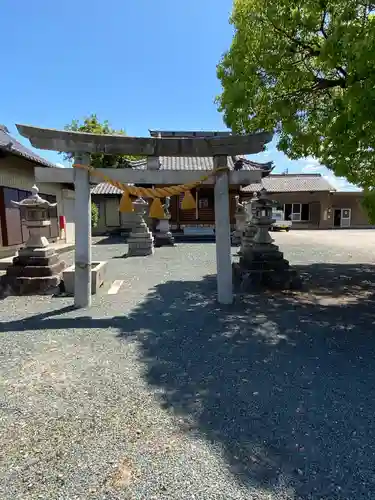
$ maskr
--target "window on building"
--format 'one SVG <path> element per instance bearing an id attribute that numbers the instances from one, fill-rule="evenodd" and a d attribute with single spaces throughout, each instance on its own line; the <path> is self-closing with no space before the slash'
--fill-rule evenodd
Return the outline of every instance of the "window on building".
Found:
<path id="1" fill-rule="evenodd" d="M 284 204 L 284 213 L 285 219 L 298 222 L 303 221 L 309 221 L 309 204 L 294 203 L 292 204 Z"/>
<path id="2" fill-rule="evenodd" d="M 198 201 L 198 208 L 203 209 L 213 209 L 214 207 L 214 190 L 211 188 L 200 188 L 198 191 L 197 195 Z"/>
<path id="3" fill-rule="evenodd" d="M 208 198 L 199 198 L 199 208 L 202 209 L 209 208 L 209 202 Z"/>

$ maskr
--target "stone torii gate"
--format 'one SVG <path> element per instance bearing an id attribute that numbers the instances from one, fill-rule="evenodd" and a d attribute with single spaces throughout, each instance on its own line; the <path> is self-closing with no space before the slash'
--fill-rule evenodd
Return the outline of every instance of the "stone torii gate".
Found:
<path id="1" fill-rule="evenodd" d="M 245 136 L 228 135 L 208 137 L 177 138 L 152 138 L 130 137 L 118 135 L 103 135 L 48 129 L 24 125 L 17 125 L 18 132 L 36 148 L 64 152 L 73 152 L 75 163 L 89 166 L 91 153 L 119 154 L 156 157 L 163 156 L 213 157 L 215 169 L 227 167 L 227 156 L 254 154 L 263 151 L 264 145 L 272 140 L 272 134 L 264 132 Z M 95 178 L 91 178 L 89 172 L 81 168 L 49 168 L 35 167 L 36 182 L 46 182 L 75 183 L 75 292 L 74 303 L 77 308 L 90 307 L 91 301 L 91 205 L 90 182 L 98 182 Z M 225 171 L 225 169 L 212 178 L 208 179 L 205 183 L 214 183 L 216 242 L 217 279 L 218 301 L 222 304 L 231 304 L 233 299 L 229 206 L 229 184 L 243 185 L 261 182 L 262 170 Z M 168 185 L 185 184 L 199 179 L 199 174 L 194 171 L 168 171 L 106 168 L 99 170 L 113 180 L 125 183 L 135 183 L 155 185 Z"/>

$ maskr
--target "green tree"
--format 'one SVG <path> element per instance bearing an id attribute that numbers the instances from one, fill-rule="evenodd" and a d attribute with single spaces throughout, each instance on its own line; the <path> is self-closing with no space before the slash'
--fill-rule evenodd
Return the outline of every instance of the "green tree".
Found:
<path id="1" fill-rule="evenodd" d="M 65 126 L 64 129 L 70 131 L 82 132 L 107 135 L 111 134 L 120 135 L 126 135 L 125 131 L 121 129 L 119 131 L 112 128 L 107 120 L 100 122 L 96 114 L 92 114 L 89 116 L 84 118 L 82 122 L 78 120 L 73 120 L 70 124 Z M 141 157 L 128 155 L 119 155 L 97 154 L 91 154 L 91 165 L 95 168 L 126 168 L 130 166 L 129 161 L 137 160 Z M 72 158 L 73 153 L 63 153 L 66 160 Z"/>
<path id="2" fill-rule="evenodd" d="M 367 208 L 374 203 L 375 169 L 374 160 L 375 134 L 375 19 L 373 13 L 374 5 L 365 0 L 295 0 L 235 0 L 231 19 L 235 32 L 231 47 L 224 55 L 218 67 L 218 76 L 224 89 L 217 100 L 227 125 L 236 133 L 249 133 L 261 130 L 273 130 L 279 135 L 278 148 L 292 159 L 313 156 L 339 176 L 344 176 L 351 182 L 364 188 L 367 193 Z"/>
<path id="3" fill-rule="evenodd" d="M 91 224 L 92 228 L 98 227 L 97 226 L 99 219 L 99 210 L 97 205 L 93 202 L 91 202 Z"/>

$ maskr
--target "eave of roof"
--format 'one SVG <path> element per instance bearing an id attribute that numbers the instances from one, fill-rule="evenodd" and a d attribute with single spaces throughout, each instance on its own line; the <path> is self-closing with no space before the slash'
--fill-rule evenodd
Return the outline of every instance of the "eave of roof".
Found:
<path id="1" fill-rule="evenodd" d="M 56 165 L 41 157 L 26 147 L 10 135 L 9 131 L 6 126 L 0 124 L 0 149 L 6 153 L 10 154 L 26 159 L 39 165 L 45 167 L 56 167 Z"/>
<path id="2" fill-rule="evenodd" d="M 337 196 L 352 196 L 359 195 L 364 196 L 364 191 L 356 191 L 352 190 L 354 191 L 336 191 L 332 192 L 332 195 Z"/>
<path id="3" fill-rule="evenodd" d="M 270 193 L 284 193 L 307 192 L 336 192 L 335 188 L 323 177 L 319 174 L 272 174 L 262 180 L 262 183 L 248 185 L 241 189 L 242 192 L 247 193 L 251 193 L 256 192 L 263 188 Z"/>

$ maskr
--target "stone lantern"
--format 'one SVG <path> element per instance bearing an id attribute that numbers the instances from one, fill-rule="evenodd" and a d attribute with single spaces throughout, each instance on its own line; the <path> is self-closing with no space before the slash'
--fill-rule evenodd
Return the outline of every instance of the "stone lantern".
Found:
<path id="1" fill-rule="evenodd" d="M 240 281 L 242 290 L 252 290 L 254 286 L 272 289 L 300 289 L 302 284 L 300 279 L 296 272 L 290 268 L 289 262 L 285 259 L 283 254 L 275 244 L 269 233 L 270 227 L 274 221 L 272 218 L 272 209 L 275 203 L 266 197 L 266 191 L 262 190 L 252 200 L 252 206 L 253 216 L 251 222 L 257 230 L 251 244 L 241 253 L 239 263 L 233 266 L 235 279 Z"/>
<path id="2" fill-rule="evenodd" d="M 48 293 L 55 291 L 61 280 L 61 274 L 65 267 L 65 263 L 60 260 L 59 256 L 54 249 L 50 247 L 48 240 L 43 234 L 43 230 L 51 224 L 51 222 L 48 217 L 48 209 L 57 205 L 52 204 L 40 197 L 38 188 L 34 185 L 31 190 L 31 196 L 19 202 L 12 201 L 12 204 L 20 209 L 22 218 L 25 222 L 27 228 L 29 232 L 29 237 L 24 247 L 20 249 L 11 266 L 9 266 L 3 280 L 10 292 L 23 295 L 30 294 L 39 294 Z"/>
<path id="3" fill-rule="evenodd" d="M 48 240 L 42 233 L 43 229 L 51 225 L 51 222 L 48 217 L 48 209 L 56 206 L 56 203 L 52 204 L 45 200 L 39 196 L 39 189 L 34 185 L 31 189 L 31 196 L 19 202 L 12 201 L 11 203 L 20 209 L 22 219 L 24 220 L 29 232 L 29 237 L 25 246 L 28 248 L 45 248 L 49 246 Z"/>
<path id="4" fill-rule="evenodd" d="M 254 203 L 257 198 L 257 193 L 253 193 L 253 197 L 250 201 L 246 203 L 245 209 L 247 214 L 247 217 L 242 238 L 241 242 L 241 246 L 238 254 L 241 255 L 247 252 L 251 247 L 252 249 L 253 241 L 254 237 L 257 231 L 257 226 L 255 226 L 253 221 L 255 214 L 255 210 Z"/>
<path id="5" fill-rule="evenodd" d="M 164 207 L 165 216 L 163 219 L 159 219 L 156 225 L 154 236 L 155 238 L 155 247 L 168 246 L 174 246 L 174 239 L 172 234 L 170 230 L 170 210 L 169 212 L 170 204 L 170 199 L 168 196 L 165 201 Z"/>
<path id="6" fill-rule="evenodd" d="M 274 204 L 274 202 L 266 197 L 266 190 L 262 190 L 258 193 L 258 197 L 255 197 L 253 201 L 253 217 L 252 221 L 257 229 L 253 239 L 253 245 L 257 245 L 259 249 L 259 245 L 268 245 L 272 244 L 274 240 L 271 237 L 269 233 L 270 228 L 274 221 L 272 218 L 272 211 Z M 267 246 L 266 249 L 268 250 L 271 248 Z"/>
<path id="7" fill-rule="evenodd" d="M 129 236 L 128 241 L 128 252 L 127 256 L 146 256 L 154 253 L 154 239 L 144 219 L 144 216 L 148 207 L 148 203 L 142 198 L 137 198 L 133 204 L 136 218 L 132 231 Z"/>

